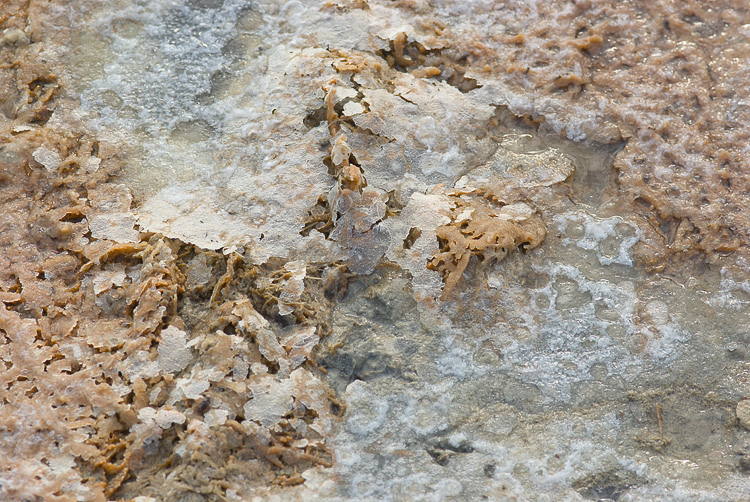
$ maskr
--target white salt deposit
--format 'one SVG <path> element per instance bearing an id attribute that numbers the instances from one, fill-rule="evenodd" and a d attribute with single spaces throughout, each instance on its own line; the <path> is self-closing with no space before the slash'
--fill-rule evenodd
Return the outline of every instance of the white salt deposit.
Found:
<path id="1" fill-rule="evenodd" d="M 633 264 L 636 247 L 647 240 L 638 220 L 574 199 L 599 188 L 571 177 L 582 165 L 565 143 L 526 148 L 528 130 L 509 130 L 507 137 L 491 137 L 488 124 L 502 106 L 519 116 L 543 117 L 547 130 L 577 141 L 591 137 L 620 139 L 619 132 L 605 130 L 613 104 L 602 99 L 595 108 L 575 105 L 553 93 L 539 94 L 520 72 L 524 93 L 478 68 L 466 68 L 480 86 L 465 93 L 447 82 L 391 69 L 377 51 L 390 51 L 402 33 L 428 50 L 444 48 L 438 29 L 420 27 L 413 13 L 376 1 L 334 10 L 314 2 L 246 2 L 225 0 L 215 8 L 199 10 L 190 3 L 138 2 L 103 10 L 92 26 L 109 44 L 101 74 L 84 81 L 79 116 L 99 134 L 127 147 L 124 181 L 136 195 L 137 209 L 118 208 L 119 227 L 104 215 L 91 219 L 92 236 L 124 242 L 137 239 L 134 217 L 142 231 L 159 232 L 207 249 L 244 250 L 247 260 L 260 265 L 271 257 L 287 258 L 278 314 L 289 317 L 304 291 L 307 264 L 344 260 L 355 273 L 370 274 L 381 258 L 399 266 L 355 283 L 350 295 L 336 306 L 332 338 L 343 342 L 326 356 L 327 382 L 337 385 L 347 407 L 340 424 L 320 418 L 312 428 L 332 437 L 337 466 L 303 473 L 308 482 L 296 492 L 300 500 L 583 500 L 741 500 L 749 485 L 729 460 L 716 461 L 716 452 L 730 452 L 745 433 L 726 425 L 745 412 L 747 363 L 735 360 L 747 325 L 749 282 L 734 279 L 729 269 L 684 284 L 676 278 L 646 275 Z M 550 231 L 544 245 L 524 255 L 488 265 L 473 257 L 453 297 L 438 303 L 444 277 L 426 265 L 439 249 L 435 230 L 449 221 L 449 189 L 489 189 L 494 196 L 518 195 L 499 212 L 510 221 L 541 211 Z M 240 318 L 238 338 L 253 336 L 264 359 L 279 365 L 279 375 L 268 374 L 268 366 L 236 357 L 230 369 L 235 379 L 256 376 L 241 407 L 247 432 L 263 438 L 264 428 L 277 428 L 296 402 L 322 410 L 326 385 L 301 365 L 322 340 L 311 326 L 298 326 L 279 338 L 247 300 L 231 312 Z M 183 371 L 192 359 L 186 333 L 171 326 L 163 331 L 155 366 L 144 352 L 131 355 L 129 379 Z M 360 166 L 371 198 L 358 204 L 359 217 L 338 213 L 336 182 L 326 164 L 329 154 L 334 165 L 350 160 Z M 455 38 L 487 34 L 488 16 L 474 15 L 490 4 L 443 1 L 424 6 L 451 20 Z M 174 399 L 202 399 L 216 375 L 196 374 L 179 378 Z M 306 218 L 323 197 L 336 227 L 328 239 L 314 230 L 302 236 Z M 145 426 L 167 427 L 186 418 L 177 412 L 144 407 L 138 416 Z M 209 282 L 211 270 L 201 254 L 186 270 L 188 288 Z M 512 7 L 532 27 L 543 2 L 524 2 Z M 52 172 L 62 160 L 54 151 L 42 146 L 33 157 Z M 93 278 L 98 293 L 124 280 L 121 270 Z M 562 67 L 579 49 L 559 46 L 550 63 Z M 205 415 L 206 424 L 222 424 L 237 416 L 214 408 Z M 325 118 L 331 104 L 343 129 L 333 136 Z M 562 181 L 572 185 L 570 200 L 553 191 Z M 581 77 L 585 71 L 578 62 L 563 73 Z M 654 176 L 667 181 L 673 173 L 661 167 Z M 604 166 L 605 153 L 592 147 L 592 154 Z M 359 241 L 346 240 L 356 231 L 370 236 Z M 629 21 L 602 13 L 615 26 Z M 508 34 L 522 31 L 506 18 Z M 667 154 L 653 139 L 654 156 Z M 472 221 L 468 209 L 456 221 Z M 623 111 L 641 120 L 646 112 Z M 741 342 L 725 345 L 728 333 Z M 645 145 L 651 132 L 638 132 Z"/>

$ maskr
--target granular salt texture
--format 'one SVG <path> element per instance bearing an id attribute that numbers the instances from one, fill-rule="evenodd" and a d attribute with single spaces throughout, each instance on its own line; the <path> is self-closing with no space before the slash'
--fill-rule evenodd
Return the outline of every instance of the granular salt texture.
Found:
<path id="1" fill-rule="evenodd" d="M 262 366 L 270 377 L 276 368 L 264 365 L 252 331 L 245 337 L 214 330 L 194 332 L 180 316 L 191 314 L 182 299 L 188 279 L 196 295 L 210 294 L 227 265 L 227 258 L 136 231 L 130 192 L 122 185 L 105 183 L 121 166 L 116 149 L 92 136 L 70 114 L 65 69 L 55 73 L 37 54 L 44 53 L 50 59 L 65 41 L 66 31 L 42 30 L 41 25 L 65 26 L 58 9 L 48 6 L 3 5 L 0 18 L 11 31 L 15 23 L 24 29 L 0 43 L 0 80 L 13 84 L 1 86 L 0 152 L 3 168 L 0 189 L 0 247 L 0 357 L 4 362 L 2 398 L 4 403 L 0 498 L 10 500 L 101 501 L 120 498 L 164 499 L 197 490 L 196 472 L 212 479 L 199 485 L 222 497 L 228 471 L 244 473 L 241 477 L 228 476 L 236 493 L 266 487 L 274 477 L 281 484 L 298 482 L 292 472 L 297 466 L 330 465 L 324 439 L 330 422 L 327 396 L 310 400 L 308 389 L 323 385 L 310 373 L 279 376 L 293 403 L 295 392 L 308 408 L 296 404 L 289 417 L 280 416 L 275 431 L 262 432 L 263 440 L 245 433 L 242 406 L 248 399 L 249 365 Z M 292 341 L 294 367 L 304 364 L 318 340 L 314 328 L 300 330 Z M 323 289 L 295 283 L 293 312 L 307 311 L 311 292 Z M 170 471 L 175 483 L 164 483 L 164 459 L 175 453 L 185 459 Z M 197 435 L 213 459 L 205 465 L 191 455 L 198 448 Z M 242 332 L 230 306 L 215 310 L 231 319 L 233 333 Z M 239 286 L 227 277 L 222 293 Z M 43 35 L 54 32 L 60 38 L 52 42 Z M 48 151 L 58 154 L 53 167 Z M 297 266 L 295 279 L 304 281 Z"/>
<path id="2" fill-rule="evenodd" d="M 263 378 L 256 380 L 257 383 L 251 384 L 249 388 L 252 394 L 252 399 L 247 402 L 244 406 L 245 415 L 248 419 L 256 421 L 262 425 L 267 427 L 271 427 L 277 424 L 283 416 L 287 414 L 292 409 L 293 401 L 291 393 L 291 381 L 286 381 L 278 382 L 274 376 L 264 374 Z"/>

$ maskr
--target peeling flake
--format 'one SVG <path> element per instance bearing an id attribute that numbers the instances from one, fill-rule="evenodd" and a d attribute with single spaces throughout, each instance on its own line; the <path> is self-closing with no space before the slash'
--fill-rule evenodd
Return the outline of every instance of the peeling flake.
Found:
<path id="1" fill-rule="evenodd" d="M 178 329 L 173 326 L 169 326 L 161 332 L 162 339 L 158 346 L 158 356 L 157 361 L 160 371 L 167 373 L 176 373 L 182 370 L 189 364 L 192 359 L 191 351 L 187 346 L 186 332 Z"/>
<path id="2" fill-rule="evenodd" d="M 51 173 L 57 170 L 62 159 L 61 160 L 60 154 L 44 145 L 42 145 L 34 151 L 32 155 L 34 159 L 41 164 Z"/>
<path id="3" fill-rule="evenodd" d="M 278 381 L 273 375 L 265 375 L 249 386 L 254 397 L 244 405 L 245 418 L 259 422 L 262 426 L 271 427 L 277 424 L 282 417 L 292 409 L 293 402 L 292 395 L 292 381 L 288 379 Z"/>
<path id="4" fill-rule="evenodd" d="M 311 357 L 312 352 L 318 344 L 320 337 L 316 334 L 316 330 L 315 326 L 299 326 L 289 335 L 283 341 L 283 345 L 287 351 L 292 370 L 295 368 Z"/>
<path id="5" fill-rule="evenodd" d="M 163 429 L 168 429 L 173 424 L 182 424 L 185 422 L 186 418 L 184 414 L 176 410 L 168 409 L 159 409 L 153 418 L 157 425 Z"/>

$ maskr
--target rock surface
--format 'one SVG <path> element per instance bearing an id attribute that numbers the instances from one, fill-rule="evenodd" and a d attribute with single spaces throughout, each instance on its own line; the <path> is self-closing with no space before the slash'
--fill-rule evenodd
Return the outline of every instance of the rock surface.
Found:
<path id="1" fill-rule="evenodd" d="M 744 1 L 504 2 L 345 0 L 298 2 L 227 0 L 81 2 L 57 1 L 0 4 L 0 360 L 0 429 L 0 498 L 10 500 L 524 500 L 747 500 L 750 488 L 744 461 L 750 440 L 747 400 L 750 370 L 749 135 L 750 10 Z"/>

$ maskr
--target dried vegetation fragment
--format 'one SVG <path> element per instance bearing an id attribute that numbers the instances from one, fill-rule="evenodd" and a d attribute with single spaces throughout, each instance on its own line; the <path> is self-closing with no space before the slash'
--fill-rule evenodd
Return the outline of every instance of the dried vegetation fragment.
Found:
<path id="1" fill-rule="evenodd" d="M 546 234 L 546 228 L 542 219 L 533 209 L 523 202 L 507 203 L 495 199 L 488 193 L 465 193 L 457 192 L 451 195 L 452 209 L 450 215 L 450 222 L 437 227 L 435 231 L 439 244 L 439 252 L 429 261 L 428 268 L 441 272 L 445 282 L 442 298 L 447 298 L 457 285 L 463 273 L 473 257 L 479 263 L 490 264 L 503 259 L 514 250 L 525 251 L 536 247 L 543 241 Z"/>

